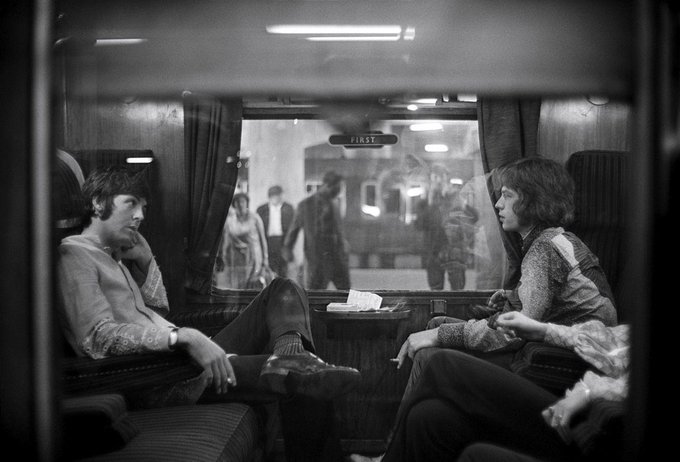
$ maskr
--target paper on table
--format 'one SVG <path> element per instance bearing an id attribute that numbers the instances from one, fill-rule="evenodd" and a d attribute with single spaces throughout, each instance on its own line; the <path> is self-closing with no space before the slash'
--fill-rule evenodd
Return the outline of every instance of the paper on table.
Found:
<path id="1" fill-rule="evenodd" d="M 382 297 L 376 294 L 369 292 L 363 292 L 350 289 L 347 300 L 347 304 L 353 304 L 357 306 L 359 310 L 377 310 L 380 308 L 382 301 Z"/>

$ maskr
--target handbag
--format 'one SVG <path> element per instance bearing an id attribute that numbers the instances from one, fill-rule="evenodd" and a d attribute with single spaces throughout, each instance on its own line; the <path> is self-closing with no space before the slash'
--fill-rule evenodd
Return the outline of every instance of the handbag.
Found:
<path id="1" fill-rule="evenodd" d="M 258 276 L 250 279 L 247 283 L 246 288 L 249 289 L 253 289 L 262 290 L 274 280 L 278 275 L 268 266 L 264 265 L 263 266 Z"/>

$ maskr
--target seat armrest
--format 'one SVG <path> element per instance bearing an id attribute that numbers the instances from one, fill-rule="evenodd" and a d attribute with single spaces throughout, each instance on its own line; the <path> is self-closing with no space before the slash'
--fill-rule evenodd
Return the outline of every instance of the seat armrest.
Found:
<path id="1" fill-rule="evenodd" d="M 132 392 L 154 386 L 176 382 L 194 377 L 200 374 L 202 370 L 185 352 L 173 352 L 118 356 L 99 359 L 92 359 L 88 357 L 71 357 L 63 358 L 62 367 L 63 390 L 66 395 L 73 395 L 85 393 L 121 393 Z"/>
<path id="2" fill-rule="evenodd" d="M 595 399 L 582 420 L 576 420 L 571 429 L 571 434 L 575 443 L 589 460 L 624 460 L 624 439 L 626 407 L 624 402 Z"/>
<path id="3" fill-rule="evenodd" d="M 96 394 L 65 398 L 60 402 L 61 426 L 65 456 L 65 460 L 73 460 L 113 451 L 123 448 L 128 442 L 139 434 L 140 430 L 129 417 L 124 396 L 117 394 Z"/>
<path id="4" fill-rule="evenodd" d="M 571 350 L 539 342 L 527 342 L 515 355 L 509 369 L 517 374 L 556 394 L 561 395 L 583 377 L 586 371 L 591 369 L 590 364 L 585 361 Z"/>

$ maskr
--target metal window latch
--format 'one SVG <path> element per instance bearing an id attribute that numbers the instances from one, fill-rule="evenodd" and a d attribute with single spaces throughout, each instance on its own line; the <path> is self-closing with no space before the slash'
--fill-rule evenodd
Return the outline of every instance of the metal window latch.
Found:
<path id="1" fill-rule="evenodd" d="M 431 300 L 430 305 L 430 313 L 432 316 L 443 315 L 447 315 L 447 304 L 446 300 L 436 299 L 435 300 Z"/>

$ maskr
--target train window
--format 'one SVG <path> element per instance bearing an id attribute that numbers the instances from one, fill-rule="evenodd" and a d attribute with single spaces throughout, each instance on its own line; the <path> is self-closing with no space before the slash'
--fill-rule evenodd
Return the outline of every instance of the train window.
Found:
<path id="1" fill-rule="evenodd" d="M 476 120 L 371 119 L 370 130 L 362 126 L 364 134 L 392 135 L 392 138 L 363 139 L 361 134 L 342 132 L 332 120 L 270 119 L 258 118 L 242 122 L 241 158 L 247 157 L 248 168 L 240 171 L 236 198 L 247 197 L 242 210 L 235 202 L 225 224 L 224 235 L 214 275 L 214 287 L 217 291 L 252 287 L 266 262 L 276 273 L 295 278 L 308 289 L 328 289 L 473 290 L 501 287 L 505 257 L 492 204 L 488 193 L 481 160 Z M 341 179 L 335 196 L 327 184 L 328 177 Z M 244 259 L 244 247 L 247 242 L 258 247 Z M 289 229 L 301 227 L 295 239 Z M 241 210 L 240 221 L 232 215 Z M 290 256 L 282 246 L 293 250 Z"/>

